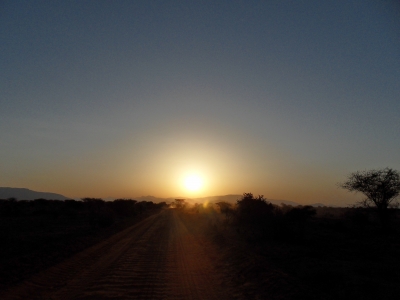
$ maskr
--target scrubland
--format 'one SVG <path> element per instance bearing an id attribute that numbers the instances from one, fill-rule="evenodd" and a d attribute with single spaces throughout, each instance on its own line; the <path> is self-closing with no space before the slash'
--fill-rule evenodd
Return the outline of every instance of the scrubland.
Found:
<path id="1" fill-rule="evenodd" d="M 243 198 L 235 205 L 224 203 L 205 206 L 199 204 L 182 210 L 181 217 L 188 229 L 204 243 L 210 243 L 219 250 L 212 252 L 216 267 L 223 270 L 227 281 L 232 283 L 234 294 L 243 299 L 400 299 L 400 232 L 399 211 L 391 210 L 390 227 L 383 227 L 373 209 L 357 208 L 349 208 L 272 206 L 262 197 L 257 198 L 245 193 Z"/>
<path id="2" fill-rule="evenodd" d="M 78 295 L 88 295 L 95 292 L 101 295 L 115 292 L 124 293 L 127 299 L 133 295 L 140 295 L 144 299 L 175 299 L 179 296 L 201 297 L 208 290 L 208 297 L 221 293 L 230 299 L 398 299 L 400 295 L 400 215 L 397 209 L 390 209 L 390 220 L 383 225 L 373 209 L 357 208 L 347 208 L 274 206 L 262 197 L 255 197 L 248 192 L 234 204 L 223 203 L 187 205 L 181 201 L 176 204 L 177 208 L 169 209 L 165 203 L 158 204 L 125 200 L 106 202 L 99 199 L 87 199 L 83 202 L 73 201 L 0 201 L 0 236 L 2 243 L 0 250 L 0 289 L 16 285 L 31 276 L 71 257 L 70 263 L 62 264 L 55 273 L 45 271 L 38 282 L 62 282 L 64 277 L 77 277 L 72 281 L 80 284 L 63 287 L 72 293 L 70 299 Z M 82 274 L 71 269 L 81 267 L 84 262 L 88 271 Z M 92 253 L 98 253 L 94 262 L 86 261 L 84 257 L 93 257 Z M 96 261 L 110 261 L 99 269 Z M 114 287 L 116 278 L 120 278 L 121 284 Z M 90 286 L 81 286 L 84 281 L 91 282 Z M 82 251 L 95 244 L 99 246 Z M 124 249 L 117 253 L 114 248 Z M 58 271 L 63 276 L 54 276 Z"/>

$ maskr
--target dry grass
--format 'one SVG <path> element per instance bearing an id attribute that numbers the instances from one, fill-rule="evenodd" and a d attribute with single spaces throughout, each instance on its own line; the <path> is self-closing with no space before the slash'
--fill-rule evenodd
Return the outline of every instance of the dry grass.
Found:
<path id="1" fill-rule="evenodd" d="M 222 214 L 213 205 L 206 208 L 199 206 L 194 209 L 181 210 L 180 217 L 189 231 L 202 246 L 215 267 L 222 277 L 218 279 L 220 284 L 230 291 L 235 299 L 400 299 L 400 223 L 398 217 L 393 219 L 391 228 L 383 230 L 373 212 L 368 210 L 327 208 L 319 209 L 315 217 L 305 220 L 294 220 L 277 213 L 259 230 L 253 223 L 250 227 L 240 223 L 233 215 L 229 216 Z M 0 219 L 0 238 L 3 243 L 0 249 L 0 288 L 14 284 L 102 240 L 140 219 L 121 219 L 108 224 L 101 214 L 93 219 L 89 214 L 61 214 L 57 213 L 39 214 L 33 214 L 4 216 Z"/>
<path id="2" fill-rule="evenodd" d="M 189 230 L 199 238 L 211 251 L 217 267 L 224 270 L 226 282 L 230 283 L 237 299 L 400 299 L 400 227 L 397 219 L 393 221 L 391 230 L 384 232 L 372 213 L 366 210 L 367 218 L 359 217 L 360 211 L 353 209 L 326 209 L 316 217 L 310 220 L 299 229 L 291 224 L 286 224 L 282 221 L 274 224 L 285 228 L 271 228 L 272 233 L 262 237 L 243 228 L 212 208 L 205 209 L 189 210 L 182 214 L 182 218 Z"/>

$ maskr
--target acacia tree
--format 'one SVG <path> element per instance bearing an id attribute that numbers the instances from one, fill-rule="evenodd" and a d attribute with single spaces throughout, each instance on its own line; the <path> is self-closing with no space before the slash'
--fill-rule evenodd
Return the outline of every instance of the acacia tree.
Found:
<path id="1" fill-rule="evenodd" d="M 359 203 L 363 206 L 366 207 L 376 206 L 382 220 L 386 219 L 388 206 L 389 207 L 396 205 L 396 199 L 400 192 L 400 173 L 397 171 L 390 168 L 384 168 L 384 169 L 364 171 L 359 171 L 352 173 L 344 183 L 339 184 L 339 186 L 352 192 L 360 192 L 367 197 Z"/>

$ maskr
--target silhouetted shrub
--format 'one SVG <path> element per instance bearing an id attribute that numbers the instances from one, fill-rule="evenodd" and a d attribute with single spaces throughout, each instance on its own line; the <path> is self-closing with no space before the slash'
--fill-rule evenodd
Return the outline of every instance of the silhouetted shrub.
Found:
<path id="1" fill-rule="evenodd" d="M 64 203 L 66 208 L 68 209 L 79 210 L 83 208 L 83 206 L 84 206 L 82 201 L 70 200 L 65 200 Z"/>
<path id="2" fill-rule="evenodd" d="M 178 209 L 184 209 L 187 205 L 187 204 L 185 199 L 175 199 L 174 206 Z"/>
<path id="3" fill-rule="evenodd" d="M 304 206 L 300 207 L 296 207 L 290 210 L 285 214 L 286 218 L 292 221 L 297 222 L 304 222 L 308 221 L 312 217 L 316 215 L 316 209 L 311 206 Z"/>
<path id="4" fill-rule="evenodd" d="M 362 208 L 352 208 L 354 209 L 350 209 L 345 215 L 345 217 L 351 221 L 354 224 L 359 227 L 364 227 L 370 223 L 369 215 L 367 210 Z"/>
<path id="5" fill-rule="evenodd" d="M 234 208 L 233 210 L 232 204 L 225 202 L 220 202 L 216 203 L 216 205 L 219 209 L 220 212 L 225 216 L 228 221 L 232 219 L 234 217 L 235 213 Z"/>
<path id="6" fill-rule="evenodd" d="M 257 241 L 264 238 L 272 233 L 274 225 L 274 213 L 275 207 L 270 203 L 261 195 L 255 198 L 252 193 L 244 193 L 242 199 L 238 200 L 237 203 L 235 219 L 237 224 L 246 231 L 246 235 L 249 241 Z"/>
<path id="7" fill-rule="evenodd" d="M 110 203 L 112 208 L 117 215 L 126 217 L 135 215 L 136 214 L 135 205 L 137 202 L 136 200 L 128 199 L 117 199 Z"/>
<path id="8" fill-rule="evenodd" d="M 167 208 L 169 205 L 165 202 L 160 202 L 156 204 L 157 208 L 162 209 L 163 208 Z"/>
<path id="9" fill-rule="evenodd" d="M 103 213 L 105 214 L 100 214 L 97 218 L 97 223 L 99 227 L 104 228 L 108 227 L 114 224 L 115 221 L 112 215 L 113 214 L 107 213 Z"/>
<path id="10" fill-rule="evenodd" d="M 301 206 L 295 207 L 289 206 L 285 206 L 276 210 L 275 218 L 274 237 L 276 240 L 288 242 L 300 242 L 304 240 L 308 221 L 314 216 L 316 215 L 316 210 L 311 206 Z"/>
<path id="11" fill-rule="evenodd" d="M 261 195 L 254 197 L 252 193 L 244 193 L 242 199 L 237 201 L 237 216 L 240 221 L 249 224 L 258 223 L 273 215 L 274 207 L 271 203 L 267 202 L 267 200 Z"/>
<path id="12" fill-rule="evenodd" d="M 97 198 L 83 198 L 82 200 L 84 203 L 85 210 L 92 214 L 98 214 L 103 211 L 106 210 L 106 203 L 103 199 Z"/>

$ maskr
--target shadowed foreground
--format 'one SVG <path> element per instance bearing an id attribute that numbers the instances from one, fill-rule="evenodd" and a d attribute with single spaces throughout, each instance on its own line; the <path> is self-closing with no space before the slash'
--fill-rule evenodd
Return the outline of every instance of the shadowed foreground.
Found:
<path id="1" fill-rule="evenodd" d="M 149 299 L 227 299 L 231 298 L 220 283 L 222 277 L 216 273 L 212 263 L 200 245 L 178 217 L 175 209 L 169 209 L 151 217 L 115 235 L 103 242 L 76 255 L 70 259 L 37 275 L 0 296 L 1 299 Z"/>

